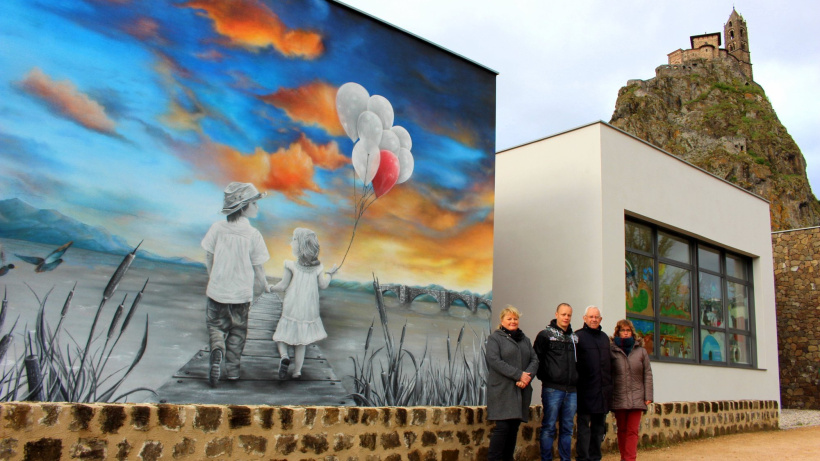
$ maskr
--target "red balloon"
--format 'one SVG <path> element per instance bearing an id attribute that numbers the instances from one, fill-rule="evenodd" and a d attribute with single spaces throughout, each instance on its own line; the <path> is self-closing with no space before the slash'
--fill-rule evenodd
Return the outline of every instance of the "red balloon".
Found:
<path id="1" fill-rule="evenodd" d="M 377 198 L 382 196 L 389 192 L 396 183 L 398 179 L 400 170 L 399 160 L 395 154 L 387 150 L 380 150 L 380 163 L 377 172 L 372 181 L 375 194 Z"/>

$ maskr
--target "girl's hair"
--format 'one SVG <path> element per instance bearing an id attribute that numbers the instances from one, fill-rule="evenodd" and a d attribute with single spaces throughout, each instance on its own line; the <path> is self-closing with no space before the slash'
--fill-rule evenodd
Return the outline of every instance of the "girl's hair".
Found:
<path id="1" fill-rule="evenodd" d="M 304 228 L 296 228 L 294 231 L 293 238 L 297 240 L 298 258 L 298 263 L 303 266 L 317 266 L 321 263 L 318 258 L 320 247 L 317 236 L 312 230 Z"/>
<path id="2" fill-rule="evenodd" d="M 242 217 L 244 211 L 249 207 L 250 203 L 251 202 L 248 202 L 236 211 L 226 216 L 227 221 L 229 222 L 233 222 L 237 221 L 240 217 Z"/>
<path id="3" fill-rule="evenodd" d="M 613 338 L 618 338 L 621 330 L 628 329 L 632 331 L 632 334 L 636 341 L 640 338 L 640 333 L 635 329 L 633 324 L 630 320 L 626 319 L 622 319 L 617 322 L 615 328 L 613 335 Z"/>
<path id="4" fill-rule="evenodd" d="M 500 312 L 499 317 L 499 322 L 503 321 L 504 317 L 508 315 L 509 314 L 511 314 L 517 318 L 521 317 L 519 310 L 515 307 L 511 305 L 508 305 Z M 501 327 L 500 323 L 499 325 L 499 329 Z"/>

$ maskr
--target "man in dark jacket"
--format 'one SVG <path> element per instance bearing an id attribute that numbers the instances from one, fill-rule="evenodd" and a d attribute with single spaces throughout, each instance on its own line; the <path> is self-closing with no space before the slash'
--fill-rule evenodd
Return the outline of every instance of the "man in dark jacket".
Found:
<path id="1" fill-rule="evenodd" d="M 558 423 L 559 431 L 558 449 L 561 461 L 570 461 L 573 424 L 577 403 L 576 386 L 578 379 L 576 368 L 576 354 L 575 350 L 578 339 L 573 333 L 570 325 L 572 310 L 570 304 L 563 303 L 558 305 L 554 321 L 537 335 L 534 345 L 534 349 L 539 361 L 537 376 L 542 381 L 542 396 L 543 414 L 541 438 L 541 459 L 545 461 L 553 459 L 553 445 L 556 434 L 556 423 Z"/>
<path id="2" fill-rule="evenodd" d="M 578 338 L 577 357 L 578 382 L 577 391 L 577 427 L 576 453 L 578 461 L 598 461 L 602 459 L 601 445 L 606 433 L 605 420 L 607 412 L 610 410 L 613 387 L 611 373 L 610 340 L 600 327 L 601 319 L 600 310 L 594 306 L 588 306 L 584 312 L 584 327 L 576 333 Z"/>

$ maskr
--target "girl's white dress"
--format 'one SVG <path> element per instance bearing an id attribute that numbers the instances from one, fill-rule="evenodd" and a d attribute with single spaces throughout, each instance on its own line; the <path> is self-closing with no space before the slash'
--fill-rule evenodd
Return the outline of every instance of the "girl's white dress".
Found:
<path id="1" fill-rule="evenodd" d="M 293 261 L 285 261 L 285 268 L 291 271 L 292 278 L 286 290 L 283 305 L 283 311 L 276 330 L 273 336 L 273 340 L 291 345 L 308 345 L 327 337 L 319 312 L 319 289 L 327 287 L 330 281 L 330 277 L 323 277 L 323 265 L 308 267 L 302 266 Z"/>

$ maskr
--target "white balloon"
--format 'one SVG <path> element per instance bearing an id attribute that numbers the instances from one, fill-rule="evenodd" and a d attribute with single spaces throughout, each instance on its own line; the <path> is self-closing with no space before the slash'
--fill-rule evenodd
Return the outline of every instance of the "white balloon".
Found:
<path id="1" fill-rule="evenodd" d="M 357 122 L 361 113 L 367 110 L 367 106 L 370 96 L 366 89 L 362 86 L 353 82 L 349 82 L 342 85 L 337 92 L 336 99 L 336 104 L 337 114 L 346 134 L 355 142 L 359 137 L 357 130 Z"/>
<path id="2" fill-rule="evenodd" d="M 396 154 L 401 146 L 398 136 L 390 130 L 383 130 L 382 136 L 381 140 L 379 144 L 379 148 L 382 149 L 387 150 L 393 153 Z"/>
<path id="3" fill-rule="evenodd" d="M 397 135 L 399 139 L 401 147 L 411 150 L 412 148 L 412 140 L 410 135 L 408 131 L 404 128 L 400 126 L 392 126 L 391 131 Z"/>
<path id="4" fill-rule="evenodd" d="M 387 130 L 391 128 L 394 118 L 394 112 L 391 104 L 385 97 L 378 95 L 374 95 L 369 98 L 366 109 L 378 115 L 383 125 L 383 129 Z"/>
<path id="5" fill-rule="evenodd" d="M 369 144 L 363 140 L 359 140 L 354 146 L 352 154 L 352 161 L 354 169 L 358 177 L 367 185 L 371 183 L 378 170 L 380 162 L 380 152 L 377 146 Z"/>
<path id="6" fill-rule="evenodd" d="M 414 168 L 414 159 L 412 153 L 407 149 L 403 147 L 398 149 L 397 156 L 399 161 L 400 171 L 396 184 L 402 183 L 408 180 L 411 176 L 413 172 Z"/>
<path id="7" fill-rule="evenodd" d="M 357 129 L 360 139 L 365 141 L 371 146 L 378 147 L 382 137 L 383 130 L 380 118 L 374 113 L 370 111 L 363 111 L 359 117 L 357 123 Z"/>

